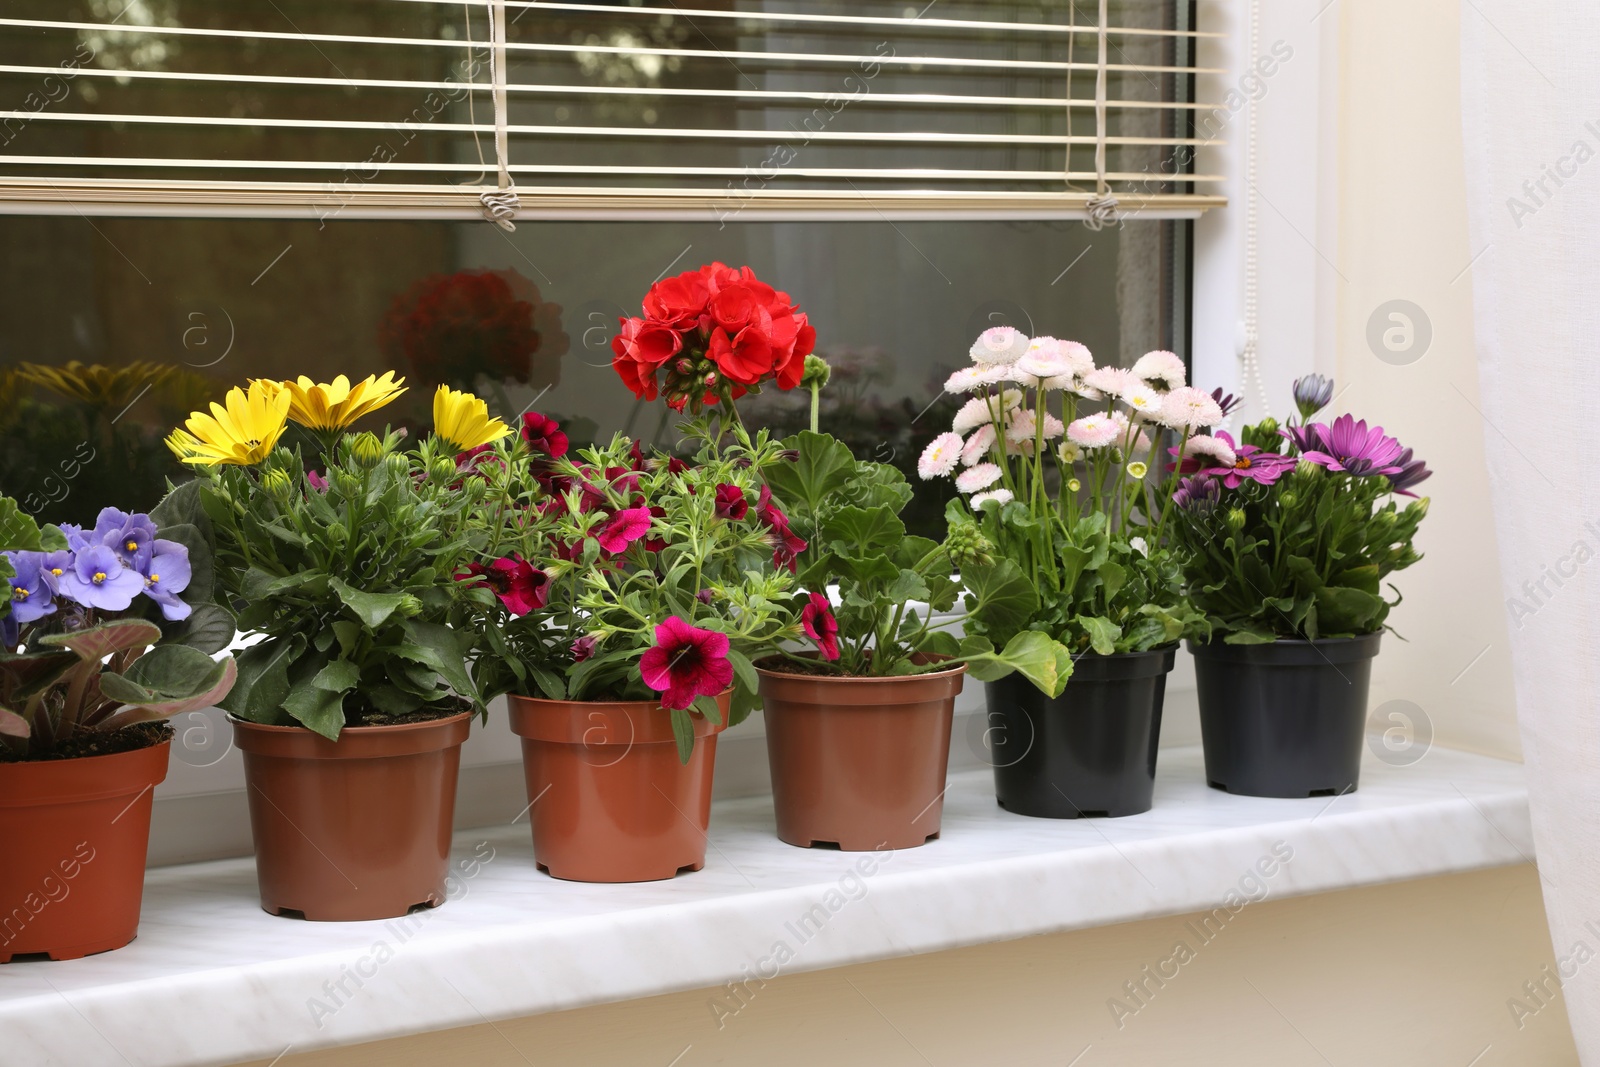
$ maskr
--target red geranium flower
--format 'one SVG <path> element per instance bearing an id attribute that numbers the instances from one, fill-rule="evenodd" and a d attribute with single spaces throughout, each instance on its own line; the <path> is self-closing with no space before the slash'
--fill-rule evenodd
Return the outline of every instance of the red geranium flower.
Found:
<path id="1" fill-rule="evenodd" d="M 661 693 L 661 706 L 671 709 L 688 709 L 700 695 L 716 696 L 732 684 L 734 670 L 727 657 L 729 642 L 727 635 L 694 627 L 677 616 L 671 616 L 656 627 L 656 645 L 644 652 L 639 665 L 642 679 L 651 688 Z"/>
<path id="2" fill-rule="evenodd" d="M 549 579 L 547 574 L 518 556 L 498 558 L 486 567 L 477 563 L 468 564 L 467 573 L 454 575 L 457 581 L 475 581 L 490 588 L 513 616 L 521 616 L 545 606 L 549 593 Z"/>
<path id="3" fill-rule="evenodd" d="M 569 343 L 560 326 L 560 306 L 542 301 L 537 285 L 513 271 L 467 270 L 448 275 L 433 275 L 419 280 L 394 300 L 380 327 L 380 345 L 391 363 L 405 363 L 416 385 L 429 386 L 444 383 L 470 389 L 479 375 L 495 380 L 552 384 L 559 380 L 559 358 Z"/>
<path id="4" fill-rule="evenodd" d="M 530 411 L 522 414 L 521 439 L 536 452 L 553 459 L 558 459 L 565 455 L 569 448 L 569 438 L 560 428 L 558 422 L 539 413 Z"/>
<path id="5" fill-rule="evenodd" d="M 683 337 L 668 325 L 650 320 L 631 318 L 622 321 L 622 329 L 612 341 L 613 367 L 633 393 L 642 399 L 654 399 L 657 394 L 656 374 L 660 366 L 683 349 Z"/>
<path id="6" fill-rule="evenodd" d="M 643 302 L 643 310 L 649 318 L 668 325 L 680 327 L 693 327 L 706 308 L 711 294 L 704 278 L 697 272 L 687 272 L 678 276 L 663 280 L 653 285 Z"/>
<path id="7" fill-rule="evenodd" d="M 651 522 L 650 510 L 644 506 L 617 511 L 595 533 L 596 539 L 604 550 L 613 553 L 623 552 L 630 544 L 647 535 Z"/>
<path id="8" fill-rule="evenodd" d="M 720 518 L 735 521 L 744 520 L 748 511 L 748 504 L 743 489 L 737 486 L 721 482 L 716 488 L 715 515 Z"/>
<path id="9" fill-rule="evenodd" d="M 828 598 L 823 594 L 813 592 L 808 595 L 808 602 L 802 611 L 801 621 L 804 632 L 817 642 L 820 653 L 824 659 L 831 661 L 839 659 L 838 625 Z"/>

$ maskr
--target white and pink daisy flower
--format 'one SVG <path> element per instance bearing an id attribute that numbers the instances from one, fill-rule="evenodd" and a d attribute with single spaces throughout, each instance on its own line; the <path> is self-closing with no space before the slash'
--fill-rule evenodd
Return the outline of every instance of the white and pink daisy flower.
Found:
<path id="1" fill-rule="evenodd" d="M 1010 367 L 1003 366 L 975 366 L 963 368 L 950 375 L 945 384 L 945 392 L 954 395 L 975 392 L 1007 380 Z"/>
<path id="2" fill-rule="evenodd" d="M 1090 389 L 1104 396 L 1118 397 L 1138 382 L 1130 372 L 1124 369 L 1115 367 L 1101 367 L 1093 370 L 1083 377 L 1083 384 Z"/>
<path id="3" fill-rule="evenodd" d="M 947 476 L 954 470 L 959 460 L 964 443 L 962 436 L 951 431 L 938 435 L 925 449 L 918 461 L 918 474 L 924 480 Z"/>
<path id="4" fill-rule="evenodd" d="M 1210 457 L 1216 461 L 1215 466 L 1233 468 L 1237 462 L 1237 454 L 1231 446 L 1220 438 L 1209 435 L 1199 434 L 1190 438 L 1185 448 L 1185 457 Z"/>
<path id="5" fill-rule="evenodd" d="M 1139 381 L 1123 392 L 1120 398 L 1134 416 L 1147 420 L 1155 420 L 1163 406 L 1164 394 L 1151 386 Z"/>
<path id="6" fill-rule="evenodd" d="M 980 508 L 989 501 L 993 501 L 1002 506 L 1012 500 L 1014 495 L 1011 490 L 1004 488 L 999 488 L 976 494 L 969 499 L 970 506 L 976 509 Z"/>
<path id="7" fill-rule="evenodd" d="M 1000 399 L 985 395 L 972 398 L 959 409 L 952 421 L 952 432 L 965 434 L 974 429 L 993 422 L 995 412 L 1004 410 Z"/>
<path id="8" fill-rule="evenodd" d="M 986 329 L 972 345 L 969 354 L 974 363 L 987 366 L 1014 364 L 1028 350 L 1029 338 L 1014 328 L 1007 326 Z"/>
<path id="9" fill-rule="evenodd" d="M 1136 361 L 1132 369 L 1133 376 L 1164 393 L 1186 386 L 1186 369 L 1181 358 L 1169 351 L 1158 350 L 1147 353 Z"/>
<path id="10" fill-rule="evenodd" d="M 955 479 L 957 489 L 963 493 L 972 494 L 988 488 L 1001 479 L 1002 471 L 999 466 L 991 462 L 984 462 L 961 472 Z"/>
<path id="11" fill-rule="evenodd" d="M 1115 420 L 1104 414 L 1096 413 L 1078 419 L 1068 426 L 1066 432 L 1069 440 L 1085 448 L 1103 448 L 1114 444 L 1122 437 L 1123 429 Z"/>
<path id="12" fill-rule="evenodd" d="M 1167 394 L 1157 421 L 1166 426 L 1178 429 L 1193 430 L 1203 427 L 1215 427 L 1222 421 L 1223 415 L 1220 406 L 1211 395 L 1193 387 L 1180 387 Z"/>
<path id="13" fill-rule="evenodd" d="M 993 447 L 997 436 L 994 424 L 989 423 L 977 428 L 966 441 L 961 453 L 961 462 L 963 466 L 970 467 L 978 463 L 988 455 Z"/>

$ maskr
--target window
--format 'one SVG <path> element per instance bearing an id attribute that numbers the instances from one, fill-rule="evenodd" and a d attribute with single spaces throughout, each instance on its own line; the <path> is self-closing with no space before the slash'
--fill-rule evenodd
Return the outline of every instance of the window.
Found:
<path id="1" fill-rule="evenodd" d="M 622 432 L 669 445 L 673 430 L 660 405 L 637 406 L 609 370 L 610 338 L 654 278 L 714 260 L 744 264 L 791 293 L 819 328 L 819 349 L 836 367 L 823 424 L 863 453 L 912 469 L 921 445 L 947 422 L 938 386 L 981 329 L 1002 323 L 1084 341 L 1101 361 L 1127 362 L 1153 347 L 1187 352 L 1189 222 L 1204 198 L 1173 207 L 1197 185 L 1169 177 L 1187 169 L 1192 87 L 1188 3 L 1118 0 L 1107 7 L 1123 25 L 1163 32 L 1107 36 L 1109 58 L 1143 70 L 1106 71 L 1105 98 L 1152 105 L 1107 110 L 1105 155 L 1108 179 L 1101 190 L 1096 162 L 1097 33 L 1021 34 L 935 24 L 916 39 L 927 53 L 1072 67 L 879 65 L 862 96 L 832 111 L 846 64 L 810 61 L 818 55 L 871 55 L 879 29 L 909 35 L 902 5 L 793 2 L 788 8 L 833 20 L 785 22 L 764 5 L 695 7 L 562 3 L 507 6 L 508 125 L 543 131 L 507 135 L 521 206 L 514 232 L 485 224 L 448 183 L 496 185 L 493 108 L 487 72 L 471 64 L 487 34 L 487 5 L 293 0 L 209 6 L 187 0 L 18 0 L 0 21 L 0 89 L 14 104 L 1 128 L 0 249 L 0 487 L 49 521 L 85 521 L 101 506 L 148 507 L 178 470 L 160 440 L 187 412 L 249 377 L 400 371 L 416 387 L 391 416 L 425 425 L 429 381 L 470 385 L 507 417 L 530 407 L 567 418 L 577 438 Z M 1095 26 L 1098 3 L 940 4 L 926 19 Z M 751 417 L 784 430 L 805 418 L 801 397 L 764 395 L 748 402 Z M 927 95 L 1089 101 L 1088 107 L 1008 106 L 894 99 Z M 1096 231 L 1082 224 L 1084 202 L 1105 192 L 1123 199 L 1116 220 Z M 961 137 L 1088 138 L 1088 143 L 892 139 L 935 129 Z M 915 523 L 936 526 L 943 502 L 930 487 L 916 503 Z M 794 160 L 774 168 L 783 130 L 802 138 Z M 200 165 L 132 166 L 127 160 L 188 160 Z M 667 130 L 708 130 L 713 137 L 653 136 Z M 802 58 L 769 62 L 742 58 L 758 51 Z M 551 200 L 538 191 L 560 180 L 570 192 Z M 670 179 L 671 198 L 637 200 Z M 436 169 L 350 168 L 376 161 Z M 957 170 L 1003 176 L 982 179 L 937 177 Z M 430 40 L 432 45 L 384 45 L 383 38 Z M 310 190 L 295 203 L 284 182 Z"/>

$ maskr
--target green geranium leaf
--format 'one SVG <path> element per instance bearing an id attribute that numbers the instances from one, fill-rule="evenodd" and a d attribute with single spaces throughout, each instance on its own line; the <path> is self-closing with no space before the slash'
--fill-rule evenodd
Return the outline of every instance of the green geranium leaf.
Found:
<path id="1" fill-rule="evenodd" d="M 963 569 L 970 595 L 968 600 L 969 614 L 998 635 L 1013 633 L 1026 627 L 1039 607 L 1038 592 L 1016 563 L 1009 559 L 1000 559 L 988 565 L 975 565 Z"/>
<path id="2" fill-rule="evenodd" d="M 766 471 L 767 482 L 782 503 L 804 508 L 811 516 L 818 513 L 828 495 L 845 486 L 855 469 L 855 460 L 849 448 L 829 435 L 806 431 L 785 440 L 785 446 L 797 452 L 799 457 L 791 462 L 779 464 Z"/>
<path id="3" fill-rule="evenodd" d="M 1074 621 L 1088 635 L 1092 651 L 1102 655 L 1110 655 L 1115 653 L 1117 640 L 1122 636 L 1122 628 L 1103 616 L 1079 616 L 1074 617 Z"/>

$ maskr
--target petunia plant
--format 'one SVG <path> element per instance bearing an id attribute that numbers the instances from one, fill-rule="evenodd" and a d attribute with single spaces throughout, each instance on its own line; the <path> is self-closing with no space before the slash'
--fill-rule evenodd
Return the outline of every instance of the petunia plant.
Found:
<path id="1" fill-rule="evenodd" d="M 433 399 L 434 432 L 409 449 L 403 433 L 352 432 L 350 425 L 403 393 L 403 381 L 388 374 L 352 384 L 342 376 L 331 383 L 255 381 L 194 416 L 168 441 L 179 458 L 196 469 L 199 477 L 171 492 L 161 509 L 203 528 L 215 550 L 215 576 L 238 631 L 257 640 L 239 654 L 239 682 L 222 706 L 240 719 L 268 725 L 302 725 L 335 740 L 344 726 L 416 721 L 484 707 L 482 697 L 465 664 L 472 650 L 472 629 L 459 625 L 467 606 L 453 575 L 472 558 L 475 539 L 482 537 L 482 481 L 462 476 L 456 455 L 494 442 L 511 432 L 477 397 L 440 386 Z"/>
<path id="2" fill-rule="evenodd" d="M 1271 418 L 1244 429 L 1238 442 L 1225 433 L 1191 439 L 1187 454 L 1177 459 L 1184 480 L 1175 496 L 1177 519 L 1172 526 L 1186 557 L 1185 570 L 1194 603 L 1229 644 L 1253 644 L 1278 640 L 1352 637 L 1384 630 L 1392 602 L 1382 595 L 1383 578 L 1420 560 L 1412 541 L 1428 507 L 1426 497 L 1400 506 L 1395 496 L 1415 498 L 1412 488 L 1432 474 L 1424 463 L 1382 430 L 1345 413 L 1328 424 L 1309 421 L 1332 400 L 1332 382 L 1314 374 L 1293 384 L 1299 419 L 1282 428 Z"/>
<path id="3" fill-rule="evenodd" d="M 52 759 L 114 751 L 141 743 L 130 735 L 111 739 L 113 732 L 217 703 L 235 682 L 236 665 L 232 657 L 215 658 L 217 635 L 189 625 L 196 607 L 210 604 L 211 570 L 205 542 L 195 527 L 159 524 L 152 516 L 103 508 L 94 528 L 38 526 L 8 498 L 0 498 L 0 571 L 9 594 L 0 611 L 0 759 Z"/>
<path id="4" fill-rule="evenodd" d="M 788 569 L 773 566 L 773 558 L 798 549 L 772 533 L 764 474 L 787 462 L 780 446 L 761 435 L 718 446 L 708 442 L 694 462 L 649 453 L 620 435 L 604 447 L 569 452 L 566 437 L 553 421 L 529 411 L 516 441 L 462 456 L 459 461 L 467 484 L 479 486 L 491 531 L 479 557 L 456 576 L 475 601 L 485 653 L 475 663 L 476 682 L 486 697 L 508 692 L 554 701 L 656 700 L 669 712 L 682 759 L 693 750 L 693 714 L 721 721 L 715 697 L 734 689 L 731 721 L 741 720 L 754 704 L 757 681 L 751 660 L 799 633 L 785 606 L 794 586 Z"/>
<path id="5" fill-rule="evenodd" d="M 1158 350 L 1141 357 L 1132 368 L 1096 367 L 1090 351 L 1079 343 L 1047 337 L 1029 338 L 1006 326 L 985 331 L 970 349 L 971 364 L 949 376 L 946 392 L 967 398 L 947 432 L 934 439 L 918 462 L 922 479 L 951 478 L 964 497 L 949 504 L 950 523 L 974 522 L 996 549 L 993 562 L 980 561 L 963 569 L 971 613 L 966 632 L 1004 645 L 1027 631 L 1051 636 L 1077 655 L 1149 651 L 1203 629 L 1204 621 L 1185 596 L 1180 564 L 1170 542 L 1172 498 L 1176 485 L 1151 458 L 1170 440 L 1179 457 L 1188 457 L 1199 430 L 1221 424 L 1233 400 L 1186 385 L 1185 363 L 1173 353 Z M 1012 591 L 1001 611 L 984 602 L 995 586 Z"/>

